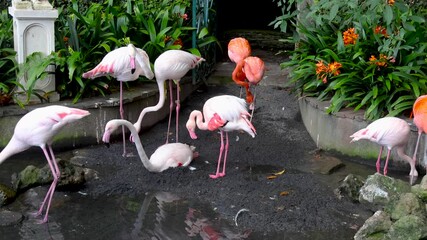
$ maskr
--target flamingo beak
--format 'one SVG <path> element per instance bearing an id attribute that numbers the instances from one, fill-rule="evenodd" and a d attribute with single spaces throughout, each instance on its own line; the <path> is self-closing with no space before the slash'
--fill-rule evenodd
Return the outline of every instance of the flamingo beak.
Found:
<path id="1" fill-rule="evenodd" d="M 131 68 L 131 73 L 134 74 L 136 69 L 134 67 L 132 70 Z"/>

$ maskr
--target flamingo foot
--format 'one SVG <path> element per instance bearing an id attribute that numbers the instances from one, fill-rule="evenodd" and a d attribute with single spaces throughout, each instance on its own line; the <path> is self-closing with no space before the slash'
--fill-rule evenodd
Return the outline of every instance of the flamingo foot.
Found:
<path id="1" fill-rule="evenodd" d="M 222 177 L 223 177 L 226 175 L 222 173 L 218 173 L 214 175 L 212 174 L 209 175 L 210 178 L 215 179 Z"/>

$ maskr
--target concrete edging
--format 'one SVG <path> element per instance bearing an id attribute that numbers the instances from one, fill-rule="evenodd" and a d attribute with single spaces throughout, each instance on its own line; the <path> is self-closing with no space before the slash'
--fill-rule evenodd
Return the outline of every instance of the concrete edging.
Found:
<path id="1" fill-rule="evenodd" d="M 53 143 L 54 149 L 70 149 L 78 147 L 100 144 L 102 141 L 102 137 L 106 123 L 110 120 L 120 118 L 119 109 L 119 92 L 107 96 L 85 99 L 74 104 L 70 101 L 64 101 L 42 104 L 27 105 L 24 110 L 17 105 L 5 106 L 0 108 L 0 130 L 2 134 L 0 134 L 0 149 L 6 146 L 13 134 L 15 126 L 19 119 L 28 112 L 36 108 L 49 105 L 62 105 L 84 109 L 90 111 L 91 115 L 65 127 L 55 136 Z M 134 87 L 125 90 L 123 99 L 125 112 L 125 118 L 131 122 L 136 122 L 143 108 L 157 104 L 159 97 L 157 84 L 153 83 L 144 84 L 140 87 Z M 142 124 L 142 130 L 149 128 L 169 115 L 169 104 L 165 103 L 159 111 L 150 113 L 146 115 Z M 182 102 L 199 86 L 191 84 L 191 78 L 181 80 L 181 95 L 180 96 Z M 121 131 L 117 131 L 114 136 L 121 135 Z M 166 101 L 169 101 L 167 97 Z"/>
<path id="2" fill-rule="evenodd" d="M 356 156 L 375 163 L 379 152 L 379 145 L 366 140 L 350 143 L 350 135 L 359 130 L 367 126 L 370 122 L 363 119 L 364 111 L 359 111 L 355 112 L 351 109 L 344 109 L 335 114 L 328 114 L 323 110 L 330 105 L 328 102 L 322 102 L 312 97 L 303 97 L 298 100 L 299 107 L 304 125 L 318 148 L 326 150 L 333 150 L 349 156 Z M 411 126 L 411 134 L 405 153 L 412 158 L 418 134 L 418 129 L 412 124 L 412 120 L 406 119 Z M 394 166 L 403 170 L 409 169 L 409 165 L 406 161 L 399 158 L 393 149 L 391 159 L 389 165 Z M 421 141 L 417 157 L 417 164 L 424 166 L 426 161 L 425 152 L 425 134 Z M 385 159 L 386 151 L 383 151 L 383 162 Z"/>

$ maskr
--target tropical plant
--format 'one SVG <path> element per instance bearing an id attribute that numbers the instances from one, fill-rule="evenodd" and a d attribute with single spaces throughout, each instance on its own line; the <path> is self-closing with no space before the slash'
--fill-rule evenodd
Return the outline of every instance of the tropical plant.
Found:
<path id="1" fill-rule="evenodd" d="M 365 109 L 365 117 L 369 119 L 376 119 L 386 115 L 394 116 L 410 112 L 415 99 L 422 94 L 427 94 L 427 45 L 425 17 L 425 8 L 414 9 L 402 1 L 354 0 L 345 2 L 336 0 L 319 0 L 310 5 L 306 5 L 305 12 L 300 12 L 305 8 L 299 8 L 298 16 L 305 16 L 297 19 L 293 14 L 284 12 L 283 16 L 271 24 L 284 29 L 288 29 L 289 24 L 295 27 L 294 36 L 289 41 L 298 46 L 291 52 L 292 56 L 290 61 L 282 63 L 281 66 L 291 68 L 290 81 L 293 89 L 303 96 L 312 96 L 331 101 L 326 112 L 333 113 L 345 108 Z M 302 4 L 303 0 L 280 0 L 285 9 L 290 9 L 288 4 Z"/>
<path id="2" fill-rule="evenodd" d="M 31 57 L 37 61 L 29 60 L 24 68 L 29 71 L 26 89 L 30 95 L 35 83 L 44 73 L 43 67 L 52 64 L 56 65 L 56 76 L 61 80 L 57 84 L 57 90 L 61 95 L 61 99 L 72 98 L 74 103 L 82 97 L 108 94 L 111 90 L 110 85 L 111 79 L 107 77 L 92 79 L 83 79 L 81 74 L 98 64 L 105 54 L 114 49 L 131 43 L 145 50 L 153 62 L 162 52 L 171 49 L 178 49 L 185 48 L 192 52 L 200 55 L 197 49 L 191 49 L 191 32 L 196 29 L 191 27 L 186 10 L 190 4 L 189 0 L 175 1 L 168 0 L 136 1 L 132 0 L 122 1 L 107 0 L 102 2 L 89 5 L 82 5 L 81 1 L 73 0 L 58 8 L 59 16 L 55 31 L 56 37 L 56 47 L 57 51 L 44 58 L 36 54 Z M 209 35 L 205 28 L 198 34 L 201 46 L 212 43 L 218 42 L 215 38 Z M 142 77 L 142 81 L 148 81 Z"/>
<path id="3" fill-rule="evenodd" d="M 5 9 L 0 12 L 0 77 L 0 105 L 8 104 L 10 100 L 12 100 L 13 96 L 12 92 L 19 83 L 16 78 L 17 70 L 17 64 L 15 58 L 16 54 L 13 48 L 13 29 L 12 20 L 9 15 L 6 9 Z"/>

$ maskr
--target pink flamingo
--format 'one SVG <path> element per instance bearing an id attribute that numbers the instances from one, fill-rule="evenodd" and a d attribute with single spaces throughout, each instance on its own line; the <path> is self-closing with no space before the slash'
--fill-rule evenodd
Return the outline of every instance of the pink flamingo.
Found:
<path id="1" fill-rule="evenodd" d="M 247 94 L 247 101 L 250 105 L 249 108 L 251 111 L 251 116 L 250 121 L 252 121 L 253 114 L 255 107 L 255 103 L 256 95 L 255 88 L 258 84 L 263 78 L 265 70 L 265 65 L 263 61 L 258 57 L 249 56 L 243 60 L 244 64 L 242 68 L 242 70 L 245 74 L 246 78 L 249 83 L 249 87 L 252 86 L 254 87 L 254 94 L 252 99 L 252 95 L 249 91 L 249 97 Z"/>
<path id="2" fill-rule="evenodd" d="M 123 100 L 123 82 L 129 81 L 133 81 L 139 78 L 139 76 L 144 76 L 151 80 L 154 76 L 154 74 L 151 69 L 149 58 L 146 52 L 139 48 L 137 48 L 132 44 L 130 44 L 125 47 L 121 47 L 110 52 L 109 52 L 95 68 L 81 75 L 85 78 L 89 78 L 91 79 L 107 75 L 116 78 L 120 83 L 120 109 L 119 109 L 121 118 L 124 119 Z M 125 132 L 123 127 L 122 131 L 123 133 L 123 156 L 126 156 Z"/>
<path id="3" fill-rule="evenodd" d="M 178 167 L 182 166 L 185 167 L 189 165 L 193 159 L 198 156 L 194 146 L 190 146 L 186 144 L 180 143 L 173 143 L 165 144 L 156 149 L 149 159 L 148 158 L 143 147 L 137 131 L 135 127 L 129 121 L 120 119 L 111 120 L 106 124 L 105 129 L 103 136 L 103 142 L 109 147 L 110 138 L 111 134 L 120 126 L 127 126 L 133 136 L 133 140 L 135 140 L 135 144 L 141 161 L 146 169 L 151 172 L 161 172 L 171 167 Z"/>
<path id="4" fill-rule="evenodd" d="M 186 124 L 187 129 L 192 139 L 197 139 L 195 132 L 196 125 L 201 130 L 209 130 L 211 131 L 220 130 L 221 138 L 221 144 L 216 174 L 214 175 L 210 175 L 211 178 L 216 178 L 225 176 L 226 161 L 229 145 L 228 136 L 228 132 L 233 131 L 240 130 L 244 131 L 253 137 L 255 137 L 256 131 L 253 125 L 247 118 L 251 115 L 247 112 L 247 108 L 245 100 L 231 95 L 221 95 L 208 99 L 203 106 L 203 114 L 197 110 L 192 111 Z M 224 149 L 224 131 L 226 140 L 222 172 L 220 174 L 220 168 L 222 156 Z"/>
<path id="5" fill-rule="evenodd" d="M 47 202 L 46 212 L 44 218 L 40 223 L 44 223 L 48 221 L 48 213 L 57 183 L 61 174 L 56 162 L 54 154 L 51 146 L 55 135 L 66 125 L 89 115 L 89 112 L 81 109 L 65 107 L 65 106 L 52 105 L 46 107 L 38 108 L 24 115 L 18 122 L 15 127 L 14 134 L 9 142 L 0 154 L 0 164 L 8 158 L 13 155 L 26 150 L 33 146 L 37 146 L 42 149 L 48 163 L 53 176 L 53 181 L 36 215 L 41 215 L 45 205 Z"/>
<path id="6" fill-rule="evenodd" d="M 177 98 L 176 102 L 176 142 L 178 142 L 178 128 L 180 104 L 180 95 L 179 97 L 180 87 L 179 82 L 181 78 L 185 76 L 189 70 L 193 69 L 205 59 L 193 54 L 180 50 L 168 50 L 163 53 L 155 60 L 154 67 L 155 75 L 159 90 L 159 102 L 154 106 L 148 107 L 143 109 L 134 125 L 138 133 L 140 132 L 142 120 L 146 113 L 156 111 L 163 107 L 165 100 L 165 92 L 164 85 L 165 81 L 169 80 L 170 108 L 166 143 L 168 143 L 168 137 L 170 129 L 172 111 L 174 103 L 173 100 L 173 95 L 172 91 L 173 85 L 172 80 L 176 83 L 177 87 L 176 94 Z M 131 136 L 131 141 L 133 141 L 133 136 Z"/>
<path id="7" fill-rule="evenodd" d="M 366 139 L 381 145 L 380 151 L 378 157 L 376 164 L 377 172 L 380 173 L 380 163 L 383 147 L 387 147 L 388 149 L 386 160 L 384 167 L 384 175 L 388 174 L 387 173 L 387 168 L 390 155 L 392 149 L 396 148 L 398 156 L 405 160 L 409 163 L 411 168 L 410 172 L 410 176 L 419 176 L 415 167 L 415 162 L 409 156 L 404 153 L 404 149 L 408 141 L 410 134 L 410 128 L 408 123 L 404 120 L 399 118 L 393 117 L 385 117 L 377 120 L 373 122 L 366 127 L 356 132 L 350 136 L 352 138 L 351 142 L 357 141 L 361 139 Z"/>

